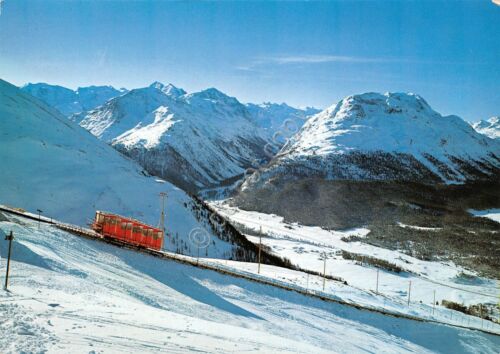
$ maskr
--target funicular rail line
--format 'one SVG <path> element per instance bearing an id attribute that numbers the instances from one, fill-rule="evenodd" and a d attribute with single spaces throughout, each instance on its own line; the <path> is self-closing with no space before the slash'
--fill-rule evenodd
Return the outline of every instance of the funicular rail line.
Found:
<path id="1" fill-rule="evenodd" d="M 494 335 L 500 336 L 500 333 L 481 328 L 471 327 L 441 321 L 434 319 L 415 316 L 402 313 L 398 313 L 345 301 L 335 297 L 331 294 L 323 292 L 304 288 L 300 286 L 244 271 L 239 270 L 220 264 L 197 259 L 191 257 L 134 245 L 115 239 L 107 238 L 90 229 L 45 218 L 40 219 L 35 215 L 21 211 L 17 209 L 0 205 L 0 211 L 6 212 L 55 226 L 60 229 L 82 237 L 103 242 L 156 257 L 175 261 L 181 263 L 200 268 L 215 271 L 219 273 L 275 287 L 325 301 L 339 304 L 355 308 L 359 310 L 371 312 L 393 317 L 406 319 L 421 322 L 433 323 L 471 330 L 475 330 Z"/>

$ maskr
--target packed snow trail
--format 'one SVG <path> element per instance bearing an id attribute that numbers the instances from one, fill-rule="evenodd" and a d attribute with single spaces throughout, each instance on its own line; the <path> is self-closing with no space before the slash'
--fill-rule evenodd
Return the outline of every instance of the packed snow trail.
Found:
<path id="1" fill-rule="evenodd" d="M 10 292 L 0 291 L 0 353 L 33 352 L 62 352 L 190 352 L 195 351 L 218 352 L 299 352 L 303 353 L 381 351 L 390 353 L 439 351 L 452 353 L 469 352 L 494 353 L 500 342 L 500 337 L 479 332 L 385 316 L 338 304 L 329 303 L 284 290 L 153 257 L 75 236 L 49 226 L 25 219 L 15 217 L 10 221 L 0 221 L 1 237 L 12 229 L 16 237 L 13 255 Z M 5 253 L 5 242 L 0 242 L 3 257 Z"/>

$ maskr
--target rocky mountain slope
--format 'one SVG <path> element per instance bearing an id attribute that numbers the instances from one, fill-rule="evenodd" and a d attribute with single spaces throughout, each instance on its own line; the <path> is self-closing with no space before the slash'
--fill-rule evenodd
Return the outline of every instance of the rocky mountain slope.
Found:
<path id="1" fill-rule="evenodd" d="M 118 91 L 110 87 L 100 87 L 80 88 L 76 91 L 48 84 L 27 84 L 23 89 L 65 114 L 95 135 L 136 160 L 150 172 L 159 175 L 193 193 L 206 188 L 217 188 L 231 183 L 242 176 L 246 169 L 257 165 L 266 160 L 281 147 L 284 137 L 289 137 L 299 129 L 308 117 L 319 111 L 313 108 L 297 109 L 284 104 L 265 103 L 260 105 L 252 104 L 245 105 L 213 88 L 201 92 L 189 94 L 181 88 L 156 82 L 148 87 L 129 91 Z M 281 136 L 273 141 L 272 136 L 277 130 Z M 88 99 L 88 91 L 94 92 L 94 99 Z M 272 143 L 265 151 L 264 145 Z"/>
<path id="2" fill-rule="evenodd" d="M 69 117 L 96 136 L 137 161 L 150 172 L 160 176 L 191 192 L 195 192 L 200 189 L 221 184 L 244 173 L 246 168 L 256 164 L 267 158 L 263 148 L 270 139 L 270 135 L 256 125 L 248 109 L 237 100 L 213 88 L 190 94 L 173 86 L 155 83 L 148 87 L 133 90 L 108 102 L 94 110 Z"/>
<path id="3" fill-rule="evenodd" d="M 284 103 L 279 104 L 267 102 L 260 104 L 247 103 L 246 106 L 256 123 L 263 128 L 272 132 L 280 131 L 288 135 L 291 135 L 301 128 L 309 117 L 320 112 L 318 109 L 311 107 L 307 107 L 303 109 L 294 108 Z"/>
<path id="4" fill-rule="evenodd" d="M 482 120 L 478 122 L 472 124 L 473 128 L 478 132 L 487 136 L 493 139 L 500 139 L 500 117 L 491 117 L 490 119 L 486 120 Z"/>
<path id="5" fill-rule="evenodd" d="M 249 177 L 232 200 L 232 204 L 244 209 L 283 216 L 286 222 L 294 222 L 333 229 L 348 229 L 356 227 L 368 227 L 371 231 L 362 241 L 382 247 L 401 250 L 423 259 L 450 260 L 497 278 L 499 263 L 497 255 L 500 233 L 500 224 L 468 214 L 468 209 L 481 210 L 500 207 L 500 143 L 476 132 L 469 124 L 455 116 L 442 116 L 436 112 L 419 96 L 411 94 L 375 94 L 371 93 L 349 97 L 309 119 L 300 131 L 282 149 L 272 161 Z M 401 224 L 414 225 L 416 229 L 401 229 Z M 428 231 L 429 226 L 437 231 Z"/>
<path id="6" fill-rule="evenodd" d="M 139 219 L 153 225 L 158 225 L 160 210 L 159 192 L 167 192 L 166 215 L 166 229 L 169 239 L 165 241 L 165 248 L 187 254 L 196 254 L 196 246 L 189 241 L 189 233 L 196 229 L 211 240 L 210 246 L 204 255 L 215 257 L 231 257 L 239 250 L 232 240 L 222 240 L 214 232 L 208 217 L 186 193 L 171 184 L 151 176 L 134 162 L 124 157 L 108 145 L 97 139 L 88 132 L 39 100 L 4 81 L 0 80 L 0 159 L 4 171 L 0 176 L 0 203 L 33 211 L 41 209 L 44 215 L 84 226 L 93 219 L 96 210 L 104 210 Z"/>
<path id="7" fill-rule="evenodd" d="M 79 87 L 76 91 L 60 86 L 43 83 L 30 83 L 20 88 L 24 91 L 39 99 L 60 111 L 62 114 L 67 116 L 71 114 L 89 110 L 101 105 L 110 99 L 118 96 L 126 92 L 125 88 L 118 90 L 110 86 L 99 86 Z"/>
<path id="8" fill-rule="evenodd" d="M 384 95 L 372 93 L 348 97 L 311 118 L 296 135 L 292 137 L 269 166 L 262 171 L 260 181 L 276 178 L 318 177 L 330 180 L 348 179 L 357 180 L 384 180 L 413 181 L 427 183 L 461 183 L 471 180 L 494 178 L 500 166 L 500 143 L 477 133 L 469 124 L 456 116 L 442 116 L 436 112 L 419 95 L 398 93 L 388 93 Z"/>

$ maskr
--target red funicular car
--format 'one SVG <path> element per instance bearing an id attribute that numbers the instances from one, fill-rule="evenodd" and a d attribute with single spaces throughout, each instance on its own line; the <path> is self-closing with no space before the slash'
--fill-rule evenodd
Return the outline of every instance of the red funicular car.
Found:
<path id="1" fill-rule="evenodd" d="M 95 219 L 92 225 L 92 229 L 106 237 L 120 240 L 124 242 L 157 250 L 161 250 L 163 246 L 164 234 L 162 230 L 145 224 L 133 219 L 101 211 L 96 211 Z"/>

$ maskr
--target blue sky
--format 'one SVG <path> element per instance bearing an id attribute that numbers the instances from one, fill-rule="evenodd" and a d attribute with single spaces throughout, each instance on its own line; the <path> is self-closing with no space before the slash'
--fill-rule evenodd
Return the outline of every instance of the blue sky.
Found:
<path id="1" fill-rule="evenodd" d="M 129 88 L 145 86 L 154 81 L 170 82 L 191 92 L 213 86 L 245 102 L 283 101 L 293 105 L 325 107 L 348 95 L 370 91 L 404 91 L 419 93 L 436 109 L 444 114 L 456 114 L 473 121 L 500 114 L 500 8 L 489 0 L 461 1 L 316 1 L 189 2 L 132 0 L 4 0 L 0 23 L 0 77 L 18 85 L 28 82 L 48 82 L 73 88 L 93 84 L 106 84 Z"/>

